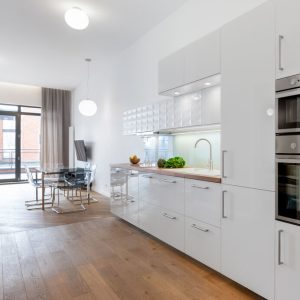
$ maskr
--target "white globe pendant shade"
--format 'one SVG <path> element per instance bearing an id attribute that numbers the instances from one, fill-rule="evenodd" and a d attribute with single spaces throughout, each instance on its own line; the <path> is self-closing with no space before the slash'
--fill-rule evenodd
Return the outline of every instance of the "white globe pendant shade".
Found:
<path id="1" fill-rule="evenodd" d="M 82 115 L 87 116 L 92 116 L 96 114 L 97 110 L 97 106 L 95 102 L 91 100 L 87 99 L 83 99 L 85 100 L 81 100 L 79 104 L 79 111 Z"/>
<path id="2" fill-rule="evenodd" d="M 87 28 L 89 24 L 89 18 L 87 14 L 82 10 L 80 8 L 74 7 L 66 11 L 65 16 L 65 22 L 72 28 L 78 30 L 82 30 Z"/>

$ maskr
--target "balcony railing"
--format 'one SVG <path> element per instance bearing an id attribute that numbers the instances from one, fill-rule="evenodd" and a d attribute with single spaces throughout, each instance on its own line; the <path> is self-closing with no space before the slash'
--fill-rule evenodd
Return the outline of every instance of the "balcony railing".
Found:
<path id="1" fill-rule="evenodd" d="M 14 149 L 6 149 L 0 148 L 0 168 L 3 172 L 4 170 L 9 171 L 13 171 L 15 170 L 16 150 Z M 21 158 L 21 163 L 22 165 L 26 164 L 30 166 L 38 166 L 40 162 L 40 149 L 24 149 L 26 148 L 20 150 Z"/>

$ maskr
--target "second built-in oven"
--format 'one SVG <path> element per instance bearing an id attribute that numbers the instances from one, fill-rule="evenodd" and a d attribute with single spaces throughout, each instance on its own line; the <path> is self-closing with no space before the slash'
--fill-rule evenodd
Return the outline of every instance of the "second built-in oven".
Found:
<path id="1" fill-rule="evenodd" d="M 292 134 L 290 135 L 277 135 L 276 138 L 276 219 L 300 225 L 300 135 L 296 134 Z"/>

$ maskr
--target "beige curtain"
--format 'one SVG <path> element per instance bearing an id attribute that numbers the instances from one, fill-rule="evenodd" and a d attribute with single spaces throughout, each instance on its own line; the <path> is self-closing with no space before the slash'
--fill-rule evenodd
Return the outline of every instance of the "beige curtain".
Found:
<path id="1" fill-rule="evenodd" d="M 71 120 L 70 110 L 71 111 L 71 91 L 52 89 L 46 88 L 42 88 L 42 107 L 41 130 L 41 167 L 51 169 L 61 166 L 68 166 L 69 160 L 69 128 Z"/>

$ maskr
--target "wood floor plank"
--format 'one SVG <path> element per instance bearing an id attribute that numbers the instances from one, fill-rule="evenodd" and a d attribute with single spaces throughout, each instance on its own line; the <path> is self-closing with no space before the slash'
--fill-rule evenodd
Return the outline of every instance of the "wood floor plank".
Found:
<path id="1" fill-rule="evenodd" d="M 109 203 L 105 197 L 96 194 L 101 203 L 89 206 L 86 214 L 57 215 L 49 211 L 35 211 L 29 212 L 25 210 L 23 201 L 28 195 L 23 196 L 25 189 L 21 188 L 19 195 L 13 195 L 11 188 L 5 188 L 12 201 L 5 201 L 3 209 L 0 213 L 0 218 L 5 215 L 7 222 L 0 224 L 0 299 L 59 300 L 116 300 L 120 299 L 133 300 L 243 300 L 262 299 L 262 298 L 196 261 L 120 219 L 116 218 L 109 213 Z"/>

